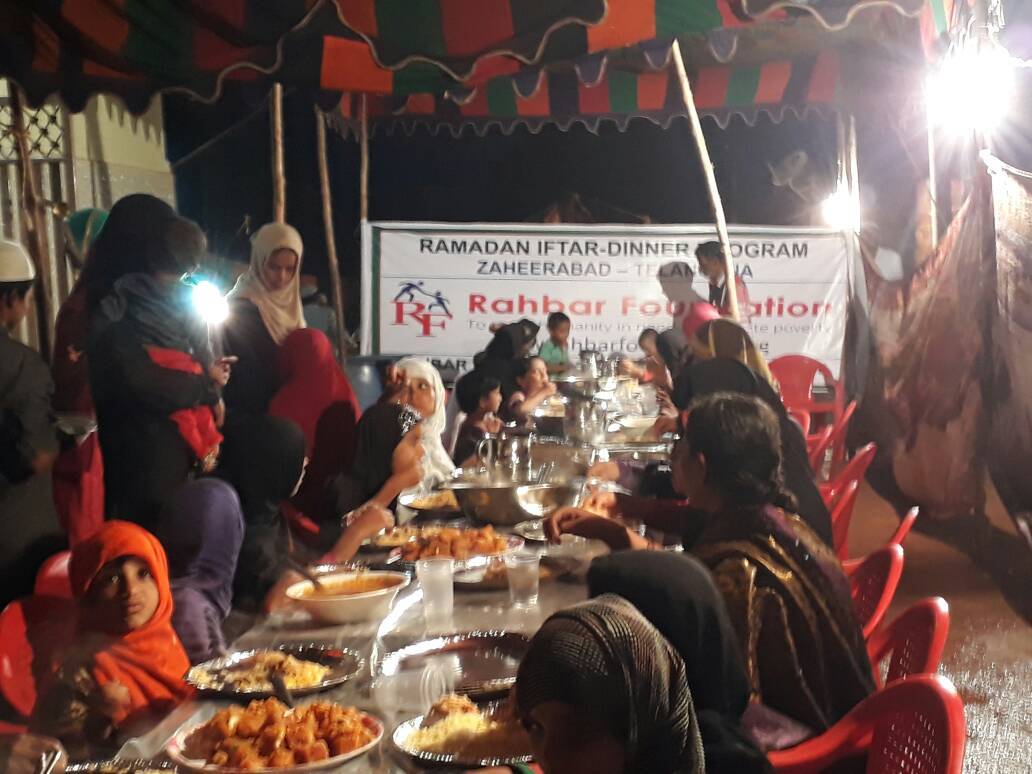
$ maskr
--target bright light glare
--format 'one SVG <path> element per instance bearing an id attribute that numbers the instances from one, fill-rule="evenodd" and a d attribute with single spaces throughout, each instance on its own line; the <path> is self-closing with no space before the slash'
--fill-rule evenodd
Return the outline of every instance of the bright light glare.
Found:
<path id="1" fill-rule="evenodd" d="M 837 230 L 859 230 L 861 223 L 861 214 L 858 207 L 847 191 L 838 190 L 826 198 L 821 204 L 821 214 L 826 223 L 831 227 Z"/>
<path id="2" fill-rule="evenodd" d="M 211 325 L 218 325 L 225 321 L 229 314 L 228 303 L 219 290 L 217 286 L 207 280 L 200 280 L 192 289 L 192 300 L 195 308 L 204 320 Z"/>
<path id="3" fill-rule="evenodd" d="M 976 130 L 989 132 L 996 128 L 1007 115 L 1012 104 L 1014 91 L 1014 67 L 1010 57 L 1003 48 L 992 48 L 979 52 L 969 48 L 945 59 L 938 70 L 929 75 L 926 86 L 929 113 L 934 124 L 958 132 Z"/>

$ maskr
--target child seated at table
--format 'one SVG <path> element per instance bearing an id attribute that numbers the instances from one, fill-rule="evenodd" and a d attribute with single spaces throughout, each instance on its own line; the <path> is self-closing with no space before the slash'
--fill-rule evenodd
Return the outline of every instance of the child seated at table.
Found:
<path id="1" fill-rule="evenodd" d="M 547 319 L 547 326 L 549 333 L 549 339 L 540 346 L 539 355 L 545 363 L 549 374 L 562 373 L 569 369 L 569 337 L 571 326 L 570 318 L 564 312 L 552 312 Z"/>
<path id="2" fill-rule="evenodd" d="M 482 377 L 474 372 L 467 378 L 460 380 L 456 386 L 456 394 L 459 405 L 466 417 L 457 434 L 454 457 L 455 463 L 460 467 L 465 467 L 469 464 L 475 464 L 474 458 L 479 442 L 489 433 L 496 433 L 501 430 L 502 422 L 496 415 L 502 403 L 501 386 L 499 380 L 489 376 Z"/>
<path id="3" fill-rule="evenodd" d="M 73 758 L 114 751 L 121 736 L 132 735 L 134 727 L 167 712 L 193 692 L 182 679 L 191 664 L 172 627 L 173 601 L 165 552 L 158 540 L 143 528 L 124 521 L 108 521 L 95 535 L 73 547 L 70 563 L 70 578 L 78 612 L 77 629 L 50 684 L 42 692 L 31 721 L 32 730 L 61 739 Z"/>
<path id="4" fill-rule="evenodd" d="M 557 392 L 557 386 L 549 380 L 546 364 L 539 356 L 529 356 L 517 362 L 515 372 L 515 381 L 519 389 L 511 395 L 505 407 L 503 418 L 509 421 L 514 421 L 521 425 L 528 424 L 535 410 Z"/>

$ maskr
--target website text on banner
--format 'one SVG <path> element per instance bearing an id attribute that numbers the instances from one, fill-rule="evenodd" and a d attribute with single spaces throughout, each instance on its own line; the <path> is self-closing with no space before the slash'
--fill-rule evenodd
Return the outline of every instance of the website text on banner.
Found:
<path id="1" fill-rule="evenodd" d="M 691 303 L 709 298 L 708 280 L 699 273 L 694 248 L 715 236 L 710 226 L 655 226 L 397 223 L 367 223 L 363 247 L 363 354 L 428 355 L 442 367 L 462 371 L 472 366 L 472 355 L 487 346 L 489 324 L 526 317 L 542 324 L 539 343 L 548 335 L 543 324 L 550 312 L 563 311 L 572 319 L 571 352 L 587 349 L 638 356 L 637 336 L 645 328 L 665 329 L 679 324 Z M 750 302 L 748 329 L 768 358 L 802 353 L 822 361 L 838 374 L 846 317 L 847 283 L 846 245 L 841 233 L 818 229 L 731 226 L 730 233 L 736 269 L 746 284 Z"/>

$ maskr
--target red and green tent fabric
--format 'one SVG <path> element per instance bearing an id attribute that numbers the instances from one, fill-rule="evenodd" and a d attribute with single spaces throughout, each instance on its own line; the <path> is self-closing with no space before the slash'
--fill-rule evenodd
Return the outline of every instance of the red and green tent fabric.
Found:
<path id="1" fill-rule="evenodd" d="M 680 85 L 667 57 L 656 69 L 630 70 L 613 64 L 591 77 L 574 69 L 538 72 L 531 83 L 521 83 L 521 78 L 496 78 L 483 86 L 458 95 L 415 94 L 402 99 L 367 98 L 367 111 L 372 131 L 412 133 L 419 126 L 436 133 L 445 130 L 456 136 L 467 130 L 482 135 L 495 127 L 508 134 L 520 125 L 535 133 L 545 125 L 557 125 L 565 131 L 577 123 L 595 132 L 603 121 L 615 124 L 623 131 L 632 118 L 643 118 L 665 127 L 674 119 L 686 116 Z M 762 113 L 779 122 L 787 112 L 800 116 L 811 113 L 828 114 L 838 107 L 841 87 L 839 54 L 832 49 L 814 56 L 749 65 L 700 67 L 689 74 L 698 112 L 725 127 L 734 115 L 752 124 Z M 359 95 L 347 95 L 332 119 L 339 132 L 353 131 L 357 127 Z"/>
<path id="2" fill-rule="evenodd" d="M 908 15 L 920 11 L 921 0 L 549 0 L 201 0 L 6 0 L 0 10 L 0 74 L 19 83 L 32 105 L 58 94 L 74 111 L 82 108 L 90 95 L 103 92 L 120 96 L 132 111 L 142 111 L 156 92 L 180 89 L 206 101 L 217 98 L 223 88 L 276 81 L 315 91 L 385 94 L 441 93 L 458 82 L 474 85 L 536 65 L 566 61 L 660 37 L 702 35 L 795 16 L 811 17 L 830 27 L 868 7 L 890 5 Z"/>
<path id="3" fill-rule="evenodd" d="M 920 23 L 921 37 L 925 52 L 930 60 L 934 60 L 938 58 L 941 52 L 940 42 L 948 38 L 954 30 L 958 27 L 959 21 L 965 10 L 963 2 L 958 3 L 953 0 L 927 0 L 920 15 Z"/>

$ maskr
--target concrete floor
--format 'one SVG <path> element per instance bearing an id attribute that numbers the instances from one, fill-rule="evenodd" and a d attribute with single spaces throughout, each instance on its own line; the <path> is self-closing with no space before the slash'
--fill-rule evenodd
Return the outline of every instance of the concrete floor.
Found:
<path id="1" fill-rule="evenodd" d="M 891 620 L 915 601 L 931 596 L 944 596 L 950 607 L 950 632 L 940 671 L 954 683 L 964 701 L 968 732 L 965 772 L 1007 773 L 1032 771 L 1032 627 L 1009 606 L 993 581 L 964 554 L 914 530 L 905 541 L 905 561 L 902 581 L 886 620 Z M 891 508 L 866 486 L 861 492 L 850 528 L 850 556 L 862 556 L 884 545 L 898 522 Z M 1010 532 L 1015 532 L 999 501 L 991 498 L 988 510 L 993 524 Z"/>

